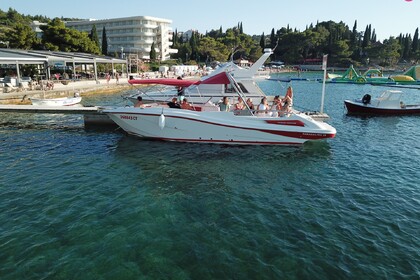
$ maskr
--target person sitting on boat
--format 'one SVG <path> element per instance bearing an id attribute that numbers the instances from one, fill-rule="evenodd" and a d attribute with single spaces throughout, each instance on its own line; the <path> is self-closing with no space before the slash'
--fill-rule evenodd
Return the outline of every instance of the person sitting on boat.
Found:
<path id="1" fill-rule="evenodd" d="M 233 110 L 243 110 L 245 109 L 245 105 L 243 99 L 240 97 L 238 97 L 238 102 L 234 105 Z"/>
<path id="2" fill-rule="evenodd" d="M 293 104 L 293 90 L 291 86 L 290 85 L 287 89 L 286 95 L 285 96 L 282 100 L 285 111 L 290 112 L 291 108 Z"/>
<path id="3" fill-rule="evenodd" d="M 248 98 L 246 102 L 250 110 L 255 110 L 255 108 L 251 98 Z"/>
<path id="4" fill-rule="evenodd" d="M 230 111 L 231 104 L 230 106 L 228 98 L 227 96 L 224 96 L 221 103 L 219 103 L 220 112 L 221 111 Z"/>
<path id="5" fill-rule="evenodd" d="M 173 97 L 171 101 L 166 104 L 171 108 L 176 108 L 180 109 L 181 107 L 181 106 L 178 102 L 177 97 Z"/>
<path id="6" fill-rule="evenodd" d="M 133 106 L 139 108 L 144 108 L 144 105 L 142 101 L 142 97 L 140 96 L 138 96 L 137 99 L 137 101 L 135 105 Z"/>
<path id="7" fill-rule="evenodd" d="M 268 98 L 264 97 L 261 99 L 261 103 L 258 105 L 258 109 L 257 111 L 259 115 L 265 115 L 267 114 L 269 109 L 270 109 L 270 107 L 267 101 L 267 99 Z"/>
<path id="8" fill-rule="evenodd" d="M 282 116 L 284 112 L 283 113 L 283 108 L 279 95 L 276 95 L 274 98 L 272 108 L 271 106 L 272 115 L 273 117 Z"/>
<path id="9" fill-rule="evenodd" d="M 183 98 L 181 105 L 181 109 L 194 110 L 194 109 L 190 104 L 187 99 L 188 98 Z"/>

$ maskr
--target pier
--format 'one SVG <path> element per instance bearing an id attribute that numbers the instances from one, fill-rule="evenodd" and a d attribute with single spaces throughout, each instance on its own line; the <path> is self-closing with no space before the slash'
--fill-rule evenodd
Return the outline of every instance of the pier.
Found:
<path id="1" fill-rule="evenodd" d="M 83 115 L 84 121 L 85 126 L 116 126 L 116 124 L 105 114 L 101 111 L 105 108 L 96 106 L 87 107 L 79 106 L 44 106 L 22 105 L 0 105 L 0 113 L 27 113 L 32 114 L 36 113 L 47 114 L 76 114 Z"/>

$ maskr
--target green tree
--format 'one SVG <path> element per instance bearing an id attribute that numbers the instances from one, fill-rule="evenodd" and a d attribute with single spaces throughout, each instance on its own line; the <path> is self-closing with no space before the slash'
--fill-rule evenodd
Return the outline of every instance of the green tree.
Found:
<path id="1" fill-rule="evenodd" d="M 371 25 L 367 25 L 363 36 L 363 39 L 361 47 L 364 49 L 367 48 L 370 43 L 371 39 Z"/>
<path id="2" fill-rule="evenodd" d="M 155 43 L 153 42 L 151 46 L 150 55 L 149 53 L 150 59 L 151 61 L 155 61 L 157 58 L 157 56 L 155 48 Z"/>
<path id="3" fill-rule="evenodd" d="M 380 55 L 381 61 L 380 65 L 385 66 L 392 65 L 399 61 L 400 55 L 401 46 L 398 41 L 398 40 L 392 37 L 388 39 L 383 41 L 383 46 L 380 50 Z"/>
<path id="4" fill-rule="evenodd" d="M 217 40 L 211 37 L 205 37 L 200 40 L 198 47 L 198 51 L 200 55 L 200 57 L 205 58 L 206 62 L 206 63 L 210 63 L 212 61 L 225 61 L 228 59 L 229 51 L 225 44 L 224 44 L 219 40 Z"/>
<path id="5" fill-rule="evenodd" d="M 95 23 L 92 27 L 89 37 L 98 47 L 99 49 L 100 47 L 99 38 L 97 32 L 96 26 Z"/>
<path id="6" fill-rule="evenodd" d="M 9 42 L 9 46 L 12 48 L 21 49 L 26 49 L 24 50 L 32 49 L 32 48 L 40 43 L 40 40 L 36 37 L 36 33 L 30 28 L 30 26 L 21 22 L 16 22 L 12 27 L 12 28 L 7 37 L 3 38 L 2 41 L 4 40 Z"/>
<path id="7" fill-rule="evenodd" d="M 197 32 L 193 32 L 189 41 L 191 48 L 191 53 L 189 59 L 192 60 L 197 60 L 198 54 L 198 41 L 199 43 L 198 34 Z"/>
<path id="8" fill-rule="evenodd" d="M 108 40 L 107 38 L 105 26 L 103 27 L 102 36 L 102 46 L 101 50 L 103 55 L 108 55 Z"/>
<path id="9" fill-rule="evenodd" d="M 276 40 L 276 36 L 274 28 L 273 28 L 270 35 L 270 48 L 273 49 L 275 47 L 277 39 Z"/>
<path id="10" fill-rule="evenodd" d="M 91 40 L 86 32 L 81 32 L 74 29 L 70 29 L 65 27 L 63 22 L 59 19 L 55 17 L 47 26 L 42 26 L 43 32 L 42 42 L 45 48 L 49 50 L 57 51 L 72 52 L 82 52 L 95 54 L 99 54 L 101 53 L 98 46 Z"/>
<path id="11" fill-rule="evenodd" d="M 416 53 L 419 49 L 419 30 L 420 29 L 416 28 L 413 38 L 411 49 L 412 49 L 412 53 Z"/>
<path id="12" fill-rule="evenodd" d="M 265 37 L 264 32 L 263 32 L 260 38 L 260 40 L 259 44 L 262 50 L 263 49 L 264 51 L 265 47 Z"/>
<path id="13" fill-rule="evenodd" d="M 359 54 L 359 43 L 361 35 L 357 30 L 357 20 L 355 20 L 352 31 L 351 32 L 349 45 L 352 52 L 351 57 L 353 58 L 357 58 Z"/>

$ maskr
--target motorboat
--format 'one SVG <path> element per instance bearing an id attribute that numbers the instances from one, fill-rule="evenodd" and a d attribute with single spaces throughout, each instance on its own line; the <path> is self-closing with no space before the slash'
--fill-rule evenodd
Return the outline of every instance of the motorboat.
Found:
<path id="1" fill-rule="evenodd" d="M 362 99 L 350 100 L 345 100 L 344 102 L 348 112 L 348 114 L 381 115 L 411 115 L 420 114 L 420 104 L 412 105 L 408 105 L 401 101 L 402 95 L 403 94 L 401 91 L 393 90 L 387 90 L 382 93 L 378 98 L 371 99 L 371 95 L 365 94 Z"/>
<path id="2" fill-rule="evenodd" d="M 336 136 L 336 129 L 327 123 L 315 120 L 307 114 L 298 112 L 285 112 L 279 116 L 279 112 L 257 111 L 252 110 L 246 105 L 245 110 L 235 111 L 220 111 L 218 106 L 211 102 L 203 104 L 195 104 L 190 110 L 171 108 L 163 103 L 147 104 L 141 107 L 125 107 L 113 108 L 102 110 L 128 134 L 144 138 L 168 141 L 246 145 L 301 145 L 307 141 L 331 138 Z M 212 78 L 219 79 L 227 78 L 235 90 L 237 95 L 245 101 L 245 94 L 239 85 L 228 72 L 222 72 Z"/>
<path id="3" fill-rule="evenodd" d="M 81 102 L 82 98 L 78 93 L 75 93 L 73 97 L 69 97 L 55 98 L 48 99 L 42 98 L 43 99 L 30 98 L 32 105 L 37 106 L 70 106 L 75 105 Z"/>
<path id="4" fill-rule="evenodd" d="M 232 87 L 228 84 L 207 83 L 203 81 L 209 80 L 221 73 L 228 72 L 236 81 L 242 89 L 245 94 L 255 102 L 259 102 L 261 98 L 266 96 L 256 83 L 256 79 L 261 79 L 261 75 L 258 75 L 258 71 L 273 52 L 271 49 L 265 49 L 263 54 L 250 68 L 243 68 L 237 65 L 232 61 L 226 63 L 217 68 L 208 75 L 203 77 L 199 80 L 183 79 L 171 79 L 165 78 L 159 79 L 130 79 L 128 82 L 133 85 L 146 85 L 173 86 L 168 91 L 167 87 L 163 90 L 159 88 L 156 91 L 155 88 L 139 88 L 138 92 L 127 97 L 132 103 L 137 103 L 137 96 L 142 96 L 143 102 L 147 103 L 160 102 L 169 102 L 174 96 L 183 95 L 188 96 L 189 101 L 198 104 L 203 104 L 209 102 L 218 103 L 225 95 L 230 99 L 238 97 Z"/>

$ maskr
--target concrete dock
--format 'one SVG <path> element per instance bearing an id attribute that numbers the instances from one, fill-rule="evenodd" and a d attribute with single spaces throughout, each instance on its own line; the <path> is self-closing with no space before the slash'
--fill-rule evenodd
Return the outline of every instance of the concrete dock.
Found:
<path id="1" fill-rule="evenodd" d="M 106 115 L 101 111 L 105 108 L 94 106 L 90 107 L 76 106 L 44 106 L 22 105 L 0 105 L 0 113 L 11 113 L 48 114 L 79 114 L 84 116 L 84 122 L 85 126 L 111 126 L 113 127 L 118 126 Z"/>

